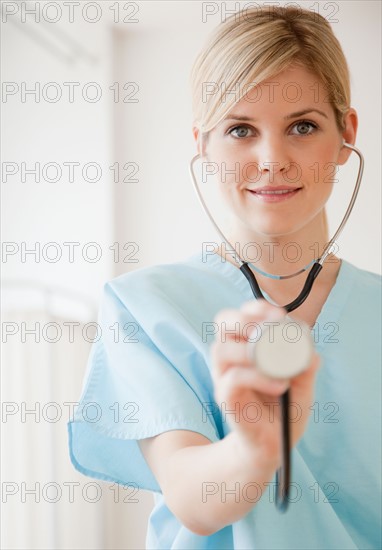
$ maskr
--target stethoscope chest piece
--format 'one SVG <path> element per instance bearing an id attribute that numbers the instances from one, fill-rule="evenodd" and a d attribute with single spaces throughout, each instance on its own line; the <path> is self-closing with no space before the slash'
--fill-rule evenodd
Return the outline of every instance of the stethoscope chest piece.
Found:
<path id="1" fill-rule="evenodd" d="M 294 377 L 304 371 L 310 364 L 314 350 L 314 345 L 308 324 L 286 317 L 283 320 L 270 322 L 265 325 L 262 329 L 260 338 L 255 342 L 249 341 L 249 354 L 253 361 L 256 368 L 262 373 L 269 377 L 285 379 Z"/>

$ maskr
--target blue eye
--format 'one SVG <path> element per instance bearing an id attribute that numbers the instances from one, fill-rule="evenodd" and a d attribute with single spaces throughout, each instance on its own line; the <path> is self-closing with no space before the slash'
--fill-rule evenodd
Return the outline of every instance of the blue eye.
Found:
<path id="1" fill-rule="evenodd" d="M 297 128 L 297 132 L 292 132 L 292 135 L 296 135 L 302 137 L 311 135 L 319 128 L 316 124 L 310 121 L 306 120 L 302 120 L 293 124 L 292 130 Z M 226 132 L 236 139 L 242 139 L 250 137 L 254 135 L 252 128 L 245 125 L 237 125 Z"/>
<path id="2" fill-rule="evenodd" d="M 294 128 L 299 128 L 297 135 L 303 136 L 312 134 L 318 127 L 317 126 L 317 125 L 312 122 L 305 120 L 295 123 Z M 310 130 L 313 129 L 313 131 Z"/>
<path id="3" fill-rule="evenodd" d="M 251 129 L 246 126 L 242 125 L 239 125 L 229 130 L 228 133 L 236 138 L 244 138 L 248 137 L 248 133 L 250 130 Z M 237 133 L 235 136 L 232 132 L 237 131 Z"/>

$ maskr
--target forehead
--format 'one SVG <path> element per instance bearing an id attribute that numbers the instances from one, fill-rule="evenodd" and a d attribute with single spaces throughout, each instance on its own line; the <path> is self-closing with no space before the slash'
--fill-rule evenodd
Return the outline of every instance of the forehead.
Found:
<path id="1" fill-rule="evenodd" d="M 320 110 L 329 115 L 332 109 L 328 100 L 329 90 L 320 79 L 318 76 L 303 67 L 297 66 L 293 66 L 278 74 L 258 84 L 254 82 L 249 83 L 245 88 L 247 92 L 240 101 L 235 104 L 231 111 L 236 113 L 258 112 L 275 107 L 288 111 L 296 111 L 303 110 L 309 107 Z"/>

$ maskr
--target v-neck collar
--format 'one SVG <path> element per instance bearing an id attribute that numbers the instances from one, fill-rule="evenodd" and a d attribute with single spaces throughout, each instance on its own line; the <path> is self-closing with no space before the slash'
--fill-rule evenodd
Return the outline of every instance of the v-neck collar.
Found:
<path id="1" fill-rule="evenodd" d="M 322 323 L 326 321 L 337 322 L 346 303 L 352 290 L 354 283 L 354 266 L 345 260 L 341 258 L 341 264 L 337 274 L 336 280 L 328 295 L 316 320 L 315 324 Z M 243 297 L 243 301 L 250 300 L 254 298 L 252 291 L 245 276 L 240 269 L 227 260 L 224 260 L 218 253 L 208 254 L 204 265 L 215 269 L 225 277 L 227 277 L 239 290 Z M 202 262 L 201 254 L 196 254 L 192 257 Z M 266 292 L 263 292 L 264 296 L 270 300 L 270 298 Z"/>

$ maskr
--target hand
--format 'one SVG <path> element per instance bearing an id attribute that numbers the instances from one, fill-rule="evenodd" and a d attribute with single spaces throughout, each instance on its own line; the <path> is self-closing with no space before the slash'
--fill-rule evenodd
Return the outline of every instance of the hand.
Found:
<path id="1" fill-rule="evenodd" d="M 222 410 L 223 418 L 237 434 L 244 449 L 257 456 L 261 453 L 264 459 L 272 461 L 277 468 L 281 465 L 281 415 L 279 396 L 289 389 L 290 403 L 296 403 L 295 407 L 290 407 L 290 415 L 297 420 L 290 423 L 291 448 L 295 445 L 304 433 L 311 412 L 309 408 L 313 404 L 315 375 L 320 365 L 319 355 L 315 352 L 308 368 L 298 375 L 288 380 L 272 379 L 260 373 L 249 357 L 248 350 L 248 342 L 255 323 L 259 324 L 265 321 L 277 321 L 285 317 L 287 312 L 283 309 L 270 304 L 265 300 L 253 300 L 244 304 L 240 309 L 227 309 L 220 311 L 214 320 L 219 328 L 214 341 L 211 345 L 212 376 L 214 384 L 214 396 L 217 403 Z"/>

